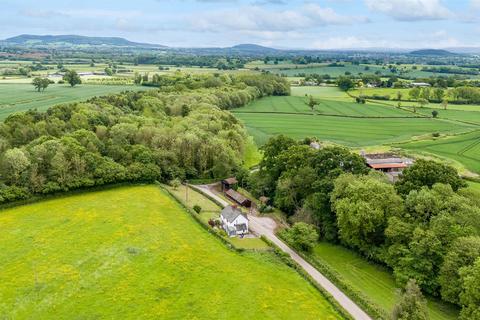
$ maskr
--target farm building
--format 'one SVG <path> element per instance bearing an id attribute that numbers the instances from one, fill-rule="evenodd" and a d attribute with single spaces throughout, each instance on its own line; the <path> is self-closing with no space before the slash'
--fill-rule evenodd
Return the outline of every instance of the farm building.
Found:
<path id="1" fill-rule="evenodd" d="M 250 199 L 247 198 L 238 192 L 232 189 L 230 189 L 225 192 L 225 194 L 226 196 L 240 205 L 248 208 L 251 207 L 252 203 Z"/>
<path id="2" fill-rule="evenodd" d="M 238 183 L 237 179 L 234 177 L 230 177 L 232 178 L 225 179 L 221 181 L 222 187 L 222 191 L 226 191 L 235 187 Z"/>
<path id="3" fill-rule="evenodd" d="M 312 141 L 310 144 L 310 147 L 316 150 L 320 150 L 321 148 L 321 147 L 320 143 L 316 141 Z"/>
<path id="4" fill-rule="evenodd" d="M 408 158 L 402 158 L 390 153 L 381 153 L 379 154 L 364 154 L 362 155 L 365 159 L 368 166 L 373 169 L 379 171 L 386 173 L 391 181 L 396 181 L 406 167 L 407 168 L 413 164 L 413 160 Z"/>
<path id="5" fill-rule="evenodd" d="M 421 82 L 412 82 L 411 85 L 413 87 L 430 87 L 431 85 L 429 83 Z"/>
<path id="6" fill-rule="evenodd" d="M 235 206 L 227 206 L 221 211 L 220 218 L 222 222 L 222 225 L 224 229 L 230 237 L 247 234 L 248 232 L 248 218 L 243 213 L 240 209 Z"/>

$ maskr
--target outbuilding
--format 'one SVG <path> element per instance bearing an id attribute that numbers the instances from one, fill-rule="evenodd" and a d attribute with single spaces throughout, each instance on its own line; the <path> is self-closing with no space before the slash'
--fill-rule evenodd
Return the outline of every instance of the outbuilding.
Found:
<path id="1" fill-rule="evenodd" d="M 247 198 L 238 192 L 233 189 L 230 189 L 226 191 L 225 194 L 227 197 L 235 202 L 239 205 L 248 208 L 250 208 L 252 204 L 251 200 Z"/>
<path id="2" fill-rule="evenodd" d="M 237 179 L 234 177 L 230 177 L 232 178 L 228 178 L 221 181 L 222 187 L 222 191 L 224 191 L 224 192 L 231 189 L 235 187 L 238 183 Z"/>

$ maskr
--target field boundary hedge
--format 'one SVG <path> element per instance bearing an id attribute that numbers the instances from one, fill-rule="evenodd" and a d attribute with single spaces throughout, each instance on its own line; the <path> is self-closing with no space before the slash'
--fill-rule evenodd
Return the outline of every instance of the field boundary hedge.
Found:
<path id="1" fill-rule="evenodd" d="M 373 318 L 379 320 L 386 320 L 390 319 L 387 311 L 382 308 L 363 294 L 351 286 L 344 280 L 340 274 L 339 274 L 328 265 L 311 257 L 300 250 L 295 250 L 299 255 L 313 266 L 318 270 L 338 287 L 350 298 L 356 303 Z M 281 233 L 277 233 L 277 236 L 289 245 L 294 247 Z"/>
<path id="2" fill-rule="evenodd" d="M 273 252 L 288 266 L 293 269 L 298 273 L 306 280 L 314 286 L 333 306 L 344 318 L 350 320 L 355 320 L 333 297 L 330 293 L 329 293 L 312 278 L 305 270 L 286 253 L 263 235 L 261 237 L 267 244 L 273 248 Z"/>
<path id="3" fill-rule="evenodd" d="M 423 118 L 432 118 L 426 115 L 408 116 L 363 116 L 345 115 L 333 114 L 315 113 L 293 112 L 281 112 L 259 111 L 236 111 L 232 113 L 253 114 L 265 114 L 298 115 L 321 116 L 337 117 L 348 118 L 357 118 L 364 119 L 362 118 L 373 119 L 402 119 Z M 389 106 L 392 107 L 394 106 Z"/>

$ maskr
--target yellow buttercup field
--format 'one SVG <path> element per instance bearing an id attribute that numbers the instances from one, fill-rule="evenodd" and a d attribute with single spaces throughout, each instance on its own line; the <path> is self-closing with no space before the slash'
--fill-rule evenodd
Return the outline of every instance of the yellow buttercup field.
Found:
<path id="1" fill-rule="evenodd" d="M 174 319 L 237 319 L 241 318 L 260 319 L 337 319 L 342 318 L 317 290 L 293 270 L 289 268 L 270 252 L 256 253 L 238 253 L 230 250 L 216 238 L 209 234 L 172 199 L 156 186 L 133 186 L 69 196 L 0 211 L 0 318 L 13 319 L 104 319 L 119 318 L 126 319 L 151 318 Z"/>

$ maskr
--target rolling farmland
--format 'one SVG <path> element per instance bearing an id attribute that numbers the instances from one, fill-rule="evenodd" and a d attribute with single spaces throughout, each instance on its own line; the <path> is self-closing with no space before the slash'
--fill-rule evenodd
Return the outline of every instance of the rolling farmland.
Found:
<path id="1" fill-rule="evenodd" d="M 282 319 L 341 319 L 341 317 L 316 289 L 271 253 L 246 252 L 241 254 L 230 250 L 201 227 L 172 199 L 155 186 L 138 186 L 112 189 L 59 198 L 4 210 L 0 216 L 2 250 L 0 254 L 0 317 L 9 319 L 78 318 L 154 318 L 160 315 L 165 319 L 180 318 L 236 318 L 241 313 L 243 318 Z"/>
<path id="2" fill-rule="evenodd" d="M 399 145 L 399 147 L 419 153 L 429 153 L 444 158 L 451 159 L 459 163 L 472 172 L 480 173 L 480 131 L 476 131 L 471 133 L 455 136 L 432 140 L 413 142 Z"/>
<path id="3" fill-rule="evenodd" d="M 474 129 L 474 125 L 453 122 L 427 118 L 418 118 L 413 113 L 392 107 L 369 104 L 364 105 L 340 101 L 322 100 L 317 108 L 318 114 L 312 114 L 305 102 L 305 98 L 299 97 L 271 97 L 259 100 L 243 108 L 235 109 L 234 114 L 245 123 L 246 127 L 259 145 L 263 144 L 272 136 L 278 134 L 285 134 L 297 139 L 301 139 L 308 136 L 314 136 L 323 141 L 329 141 L 354 147 L 368 146 L 407 140 L 414 136 L 429 135 L 435 132 L 448 133 L 456 133 L 469 131 Z"/>
<path id="4" fill-rule="evenodd" d="M 43 92 L 36 92 L 31 84 L 0 84 L 0 120 L 4 120 L 8 115 L 14 112 L 25 111 L 35 108 L 39 111 L 44 111 L 54 105 L 82 101 L 97 96 L 112 94 L 128 90 L 145 90 L 150 89 L 146 87 L 127 85 L 122 86 L 112 85 L 80 85 L 72 88 L 67 85 L 51 85 Z"/>

